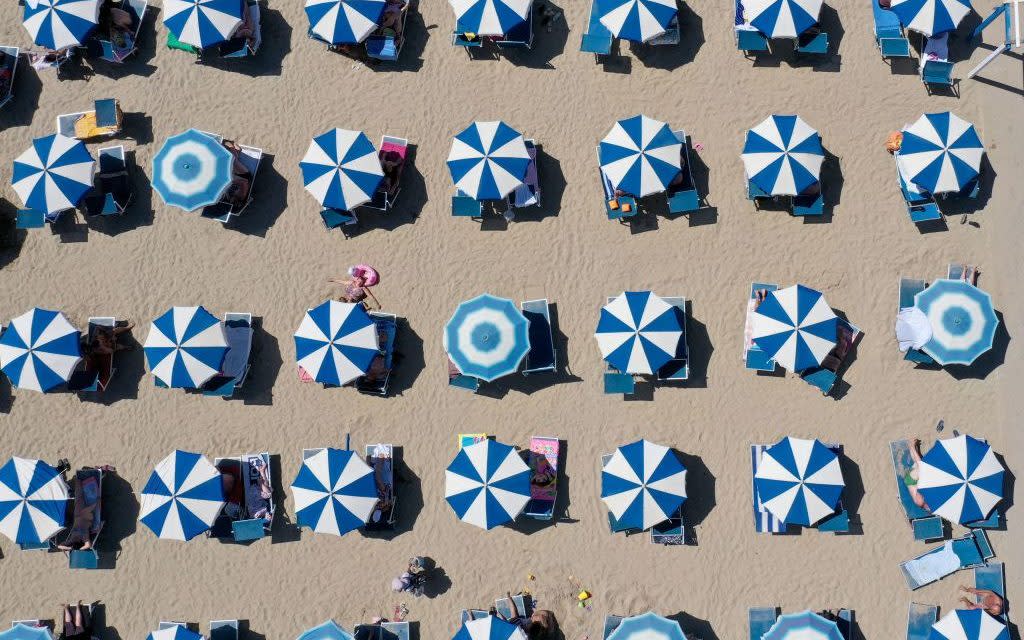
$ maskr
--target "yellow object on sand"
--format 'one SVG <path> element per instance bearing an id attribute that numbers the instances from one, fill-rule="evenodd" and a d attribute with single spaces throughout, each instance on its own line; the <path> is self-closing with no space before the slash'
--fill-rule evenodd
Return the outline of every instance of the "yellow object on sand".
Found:
<path id="1" fill-rule="evenodd" d="M 578 594 L 578 598 L 581 602 L 591 598 L 591 594 L 587 591 L 583 590 Z"/>
<path id="2" fill-rule="evenodd" d="M 75 137 L 79 139 L 86 139 L 108 135 L 118 132 L 122 116 L 120 108 L 117 108 L 117 125 L 106 127 L 99 127 L 96 123 L 96 111 L 89 112 L 80 117 L 75 123 Z"/>

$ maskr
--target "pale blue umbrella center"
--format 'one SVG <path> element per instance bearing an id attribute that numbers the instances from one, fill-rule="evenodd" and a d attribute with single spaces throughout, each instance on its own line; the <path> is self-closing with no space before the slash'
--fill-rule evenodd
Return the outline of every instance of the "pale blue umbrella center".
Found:
<path id="1" fill-rule="evenodd" d="M 474 327 L 471 334 L 471 338 L 473 346 L 480 351 L 488 352 L 492 351 L 498 347 L 500 342 L 500 332 L 497 326 L 491 322 L 482 322 Z"/>
<path id="2" fill-rule="evenodd" d="M 966 313 L 960 308 L 953 307 L 948 309 L 943 313 L 942 320 L 943 327 L 951 334 L 955 336 L 961 336 L 966 334 L 970 331 L 972 324 L 972 320 L 970 314 Z"/>
<path id="3" fill-rule="evenodd" d="M 189 182 L 193 180 L 198 176 L 202 169 L 201 161 L 195 153 L 185 152 L 179 156 L 173 168 L 174 177 L 183 182 Z"/>

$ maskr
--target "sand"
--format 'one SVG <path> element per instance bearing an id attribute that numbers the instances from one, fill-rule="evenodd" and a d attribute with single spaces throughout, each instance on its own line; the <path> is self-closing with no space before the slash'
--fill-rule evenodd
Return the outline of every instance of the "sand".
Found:
<path id="1" fill-rule="evenodd" d="M 19 72 L 16 101 L 0 114 L 0 158 L 14 158 L 36 137 L 50 133 L 57 114 L 86 109 L 95 98 L 116 96 L 128 114 L 128 147 L 140 168 L 138 201 L 122 222 L 30 232 L 20 247 L 2 253 L 2 318 L 39 306 L 63 309 L 79 327 L 94 314 L 135 319 L 142 342 L 151 319 L 172 305 L 204 304 L 216 314 L 247 310 L 260 318 L 254 369 L 242 399 L 226 401 L 155 388 L 138 352 L 125 357 L 112 388 L 97 400 L 5 390 L 1 457 L 69 458 L 75 466 L 110 463 L 137 492 L 155 463 L 176 447 L 216 456 L 266 450 L 280 457 L 280 485 L 287 487 L 297 471 L 302 447 L 389 442 L 405 447 L 399 533 L 389 540 L 353 533 L 341 539 L 278 528 L 274 537 L 244 548 L 201 538 L 186 544 L 162 541 L 133 523 L 133 500 L 120 498 L 104 544 L 119 546 L 115 570 L 70 573 L 62 556 L 21 552 L 0 541 L 0 620 L 50 617 L 67 600 L 103 601 L 111 638 L 140 638 L 162 620 L 248 619 L 254 634 L 286 639 L 331 616 L 347 627 L 406 603 L 425 640 L 452 636 L 460 610 L 525 587 L 558 616 L 567 638 L 599 637 L 605 613 L 687 613 L 686 627 L 705 638 L 745 638 L 747 607 L 853 608 L 865 638 L 900 637 L 910 600 L 952 607 L 966 572 L 911 594 L 896 565 L 927 548 L 913 541 L 897 502 L 886 443 L 905 434 L 933 439 L 935 422 L 988 439 L 1014 469 L 1019 466 L 1022 359 L 1015 338 L 1020 326 L 1019 222 L 1021 142 L 1019 61 L 1004 56 L 985 73 L 1007 87 L 964 80 L 961 98 L 927 96 L 917 76 L 891 73 L 874 48 L 866 3 L 841 0 L 825 14 L 839 52 L 824 67 L 752 64 L 733 49 L 731 14 L 721 3 L 696 2 L 684 14 L 683 45 L 673 53 L 605 69 L 577 50 L 588 7 L 582 2 L 564 3 L 564 20 L 552 33 L 540 32 L 529 64 L 471 60 L 448 44 L 453 15 L 445 2 L 421 3 L 400 70 L 371 69 L 329 53 L 306 38 L 301 2 L 273 3 L 265 12 L 264 48 L 256 60 L 225 69 L 195 65 L 187 55 L 155 46 L 166 34 L 152 12 L 144 28 L 141 55 L 116 79 L 103 74 L 57 82 L 52 73 Z M 291 336 L 305 309 L 339 292 L 325 280 L 357 262 L 371 263 L 384 274 L 376 293 L 386 309 L 403 317 L 395 398 L 380 399 L 298 383 Z M 687 130 L 703 147 L 712 211 L 637 231 L 604 219 L 594 148 L 615 119 L 640 112 Z M 567 440 L 562 522 L 531 532 L 504 528 L 487 533 L 457 521 L 443 499 L 443 469 L 454 454 L 457 432 L 485 431 L 524 447 L 533 433 Z M 758 377 L 744 370 L 740 357 L 745 299 L 752 280 L 816 286 L 865 333 L 838 400 L 825 398 L 794 377 Z M 883 139 L 924 112 L 947 108 L 978 125 L 997 177 L 984 211 L 942 233 L 921 234 L 906 217 Z M 540 295 L 553 300 L 564 372 L 553 378 L 511 379 L 493 386 L 495 398 L 447 389 L 441 329 L 458 302 L 486 291 L 518 300 Z M 839 537 L 812 531 L 784 538 L 756 535 L 751 524 L 748 445 L 790 434 L 845 443 L 852 500 L 863 534 Z M 952 260 L 982 265 L 981 283 L 1007 317 L 1000 348 L 967 375 L 913 369 L 897 352 L 892 335 L 898 275 L 936 279 Z M 602 300 L 629 287 L 690 298 L 694 378 L 686 388 L 658 388 L 646 402 L 601 394 L 602 363 L 592 335 Z M 314 200 L 302 188 L 298 164 L 311 136 L 335 126 L 408 137 L 417 149 L 396 210 L 385 217 L 365 213 L 366 230 L 352 240 L 323 230 Z M 503 119 L 542 145 L 543 212 L 509 226 L 449 218 L 451 183 L 444 164 L 451 136 L 474 119 Z M 599 455 L 643 436 L 691 455 L 691 505 L 698 546 L 661 548 L 642 536 L 610 536 L 599 494 Z M 152 158 L 165 138 L 191 126 L 266 149 L 252 207 L 231 228 L 167 207 L 147 190 Z M 796 112 L 820 131 L 835 160 L 828 189 L 840 200 L 824 223 L 805 223 L 780 212 L 756 212 L 745 199 L 740 150 L 745 130 L 773 112 Z M 430 555 L 445 570 L 436 597 L 415 600 L 391 595 L 389 581 L 412 554 Z M 1011 510 L 1011 531 L 991 534 L 1000 559 L 1022 560 Z M 29 45 L 13 5 L 0 25 L 0 41 Z M 575 607 L 574 580 L 595 594 L 588 610 Z M 1011 600 L 1023 594 L 1015 561 L 1008 571 Z"/>

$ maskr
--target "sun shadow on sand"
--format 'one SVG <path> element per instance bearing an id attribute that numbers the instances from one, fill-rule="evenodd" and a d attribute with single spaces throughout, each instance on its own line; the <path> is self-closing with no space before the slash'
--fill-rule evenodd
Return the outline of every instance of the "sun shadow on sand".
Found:
<path id="1" fill-rule="evenodd" d="M 153 206 L 153 191 L 147 174 L 136 162 L 136 151 L 133 149 L 126 152 L 128 170 L 132 193 L 131 200 L 123 214 L 114 216 L 97 215 L 84 217 L 84 222 L 91 231 L 111 236 L 115 236 L 142 227 L 150 226 L 154 223 L 155 213 Z M 140 114 L 126 114 L 126 123 L 129 115 L 135 116 Z M 137 143 L 142 144 L 138 139 Z"/>
<path id="2" fill-rule="evenodd" d="M 362 207 L 357 209 L 358 220 L 354 230 L 348 232 L 348 237 L 353 237 L 377 230 L 392 231 L 406 224 L 415 224 L 428 199 L 425 180 L 416 163 L 418 145 L 409 143 L 407 159 L 401 174 L 398 194 L 394 198 L 394 204 L 389 210 L 383 211 Z"/>
<path id="3" fill-rule="evenodd" d="M 130 347 L 117 352 L 114 358 L 114 364 L 115 372 L 105 390 L 80 394 L 79 398 L 84 402 L 91 402 L 108 406 L 120 401 L 137 399 L 141 382 L 146 373 L 145 356 L 141 345 L 133 332 L 122 333 L 118 338 L 118 343 Z M 125 326 L 126 320 L 120 318 L 117 322 L 119 326 Z"/>
<path id="4" fill-rule="evenodd" d="M 424 506 L 424 501 L 421 477 L 405 463 L 404 446 L 397 445 L 393 447 L 395 486 L 395 521 L 394 528 L 368 531 L 362 528 L 358 531 L 365 537 L 391 540 L 413 530 L 416 522 Z"/>
<path id="5" fill-rule="evenodd" d="M 285 507 L 287 496 L 284 488 L 285 482 L 282 476 L 281 454 L 271 454 L 270 459 L 271 483 L 275 512 L 270 534 L 271 544 L 298 542 L 301 538 L 301 532 L 298 526 L 292 520 Z"/>
<path id="6" fill-rule="evenodd" d="M 536 69 L 554 69 L 553 60 L 564 53 L 569 34 L 569 29 L 566 23 L 564 12 L 560 6 L 549 0 L 539 0 L 533 4 L 533 14 L 534 36 L 532 46 L 528 49 L 501 49 L 506 58 L 515 65 Z"/>
<path id="7" fill-rule="evenodd" d="M 287 203 L 288 182 L 277 170 L 275 166 L 276 157 L 272 154 L 265 153 L 252 184 L 252 201 L 240 215 L 231 217 L 230 221 L 224 225 L 224 228 L 252 236 L 264 237 L 284 211 Z"/>
<path id="8" fill-rule="evenodd" d="M 397 333 L 393 372 L 390 382 L 389 395 L 396 396 L 411 388 L 425 367 L 425 360 L 423 346 L 423 340 L 413 328 L 408 319 L 401 319 Z"/>
<path id="9" fill-rule="evenodd" d="M 667 70 L 673 70 L 694 61 L 699 51 L 705 43 L 703 20 L 701 16 L 694 12 L 689 3 L 683 2 L 679 8 L 678 12 L 680 35 L 680 40 L 678 44 L 672 45 L 652 45 L 636 43 L 629 43 L 629 47 L 633 56 L 645 67 Z"/>
<path id="10" fill-rule="evenodd" d="M 680 612 L 667 616 L 667 618 L 676 621 L 687 637 L 700 638 L 700 640 L 719 640 L 719 636 L 715 632 L 711 624 L 708 620 L 698 618 L 681 610 Z"/>
<path id="11" fill-rule="evenodd" d="M 117 473 L 105 473 L 103 479 L 103 488 L 102 492 L 104 525 L 96 544 L 100 569 L 113 569 L 123 547 L 124 540 L 136 533 L 140 506 L 138 499 L 130 483 Z"/>
<path id="12" fill-rule="evenodd" d="M 283 17 L 280 11 L 269 8 L 265 2 L 260 2 L 261 43 L 257 53 L 243 58 L 234 58 L 224 59 L 214 55 L 204 56 L 202 64 L 222 71 L 247 75 L 254 77 L 280 76 L 282 72 L 283 60 L 291 50 L 292 27 Z"/>
<path id="13" fill-rule="evenodd" d="M 957 380 L 972 379 L 983 380 L 987 378 L 990 373 L 1005 362 L 1006 353 L 1011 339 L 1003 314 L 996 309 L 995 314 L 999 322 L 995 335 L 992 348 L 981 356 L 971 365 L 951 365 L 946 367 L 947 372 Z"/>
<path id="14" fill-rule="evenodd" d="M 686 482 L 687 490 L 687 498 L 683 505 L 683 520 L 687 527 L 700 526 L 716 506 L 716 478 L 705 464 L 700 456 L 676 450 L 676 455 L 687 470 Z"/>
<path id="15" fill-rule="evenodd" d="M 242 387 L 236 391 L 236 395 L 242 400 L 245 405 L 264 406 L 269 406 L 273 404 L 273 392 L 275 384 L 283 367 L 283 359 L 281 354 L 279 342 L 277 337 L 265 330 L 263 326 L 262 318 L 253 318 L 253 329 L 252 354 L 250 358 L 251 368 L 249 374 Z"/>

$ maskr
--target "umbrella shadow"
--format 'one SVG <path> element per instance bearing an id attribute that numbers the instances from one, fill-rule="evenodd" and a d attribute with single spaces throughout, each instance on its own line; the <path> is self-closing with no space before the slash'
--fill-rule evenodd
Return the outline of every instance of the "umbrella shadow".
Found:
<path id="1" fill-rule="evenodd" d="M 687 388 L 707 388 L 707 374 L 710 361 L 714 348 L 706 324 L 694 317 L 692 311 L 692 301 L 687 300 L 686 330 L 687 352 L 687 365 L 689 369 L 689 376 L 687 380 L 673 381 L 659 381 L 659 386 Z"/>
<path id="2" fill-rule="evenodd" d="M 96 547 L 100 568 L 113 569 L 122 550 L 124 540 L 136 533 L 140 504 L 131 484 L 118 473 L 106 472 L 103 478 L 103 508 L 104 526 L 97 540 Z"/>
<path id="3" fill-rule="evenodd" d="M 432 599 L 436 598 L 448 592 L 453 584 L 451 579 L 448 575 L 443 567 L 438 566 L 435 560 L 430 557 L 424 557 L 427 575 L 423 591 L 424 598 Z M 417 637 L 419 629 L 417 628 L 413 637 Z M 418 627 L 418 623 L 414 623 Z"/>
<path id="4" fill-rule="evenodd" d="M 283 480 L 280 454 L 270 454 L 271 486 L 275 510 L 270 536 L 271 544 L 277 544 L 301 541 L 301 530 L 292 520 L 285 507 L 286 495 Z"/>
<path id="5" fill-rule="evenodd" d="M 424 507 L 424 502 L 421 478 L 405 463 L 404 452 L 404 446 L 396 445 L 393 447 L 395 488 L 395 526 L 390 529 L 368 530 L 364 528 L 359 529 L 360 533 L 366 537 L 391 540 L 401 535 L 412 531 L 418 518 Z"/>
<path id="6" fill-rule="evenodd" d="M 113 236 L 142 227 L 150 226 L 154 223 L 155 213 L 153 206 L 153 190 L 148 176 L 136 162 L 136 150 L 131 150 L 126 152 L 129 175 L 132 193 L 131 200 L 123 214 L 114 216 L 99 215 L 85 217 L 85 223 L 89 229 L 106 235 Z M 149 127 L 148 138 L 152 139 L 151 128 L 151 119 L 147 116 L 142 116 Z M 143 114 L 130 114 L 138 117 Z M 125 114 L 127 123 L 129 114 Z M 144 127 L 138 131 L 146 131 Z"/>
<path id="7" fill-rule="evenodd" d="M 688 528 L 701 525 L 714 509 L 716 505 L 716 478 L 708 468 L 700 456 L 675 450 L 677 456 L 687 471 L 687 498 L 683 505 L 683 520 Z"/>
<path id="8" fill-rule="evenodd" d="M 481 391 L 489 390 L 501 397 L 513 390 L 528 395 L 540 390 L 554 386 L 582 382 L 581 378 L 571 373 L 568 367 L 568 338 L 560 329 L 557 303 L 549 301 L 550 323 L 552 334 L 552 340 L 555 350 L 555 371 L 524 375 L 520 373 L 510 375 L 493 384 L 481 387 Z"/>
<path id="9" fill-rule="evenodd" d="M 29 126 L 39 106 L 39 101 L 42 91 L 42 83 L 37 73 L 29 64 L 27 55 L 22 54 L 18 61 L 18 67 L 15 74 L 11 100 L 0 112 L 0 125 L 5 130 Z"/>
<path id="10" fill-rule="evenodd" d="M 537 175 L 541 196 L 541 201 L 539 205 L 516 210 L 515 223 L 542 221 L 544 218 L 558 216 L 561 208 L 561 203 L 567 182 L 559 160 L 545 151 L 542 144 L 537 143 Z M 503 221 L 505 218 L 498 217 L 495 219 Z"/>
<path id="11" fill-rule="evenodd" d="M 531 47 L 527 49 L 501 49 L 506 58 L 515 65 L 536 69 L 554 69 L 553 59 L 563 54 L 568 40 L 569 31 L 563 8 L 550 0 L 539 0 L 533 4 L 533 19 L 534 39 Z"/>
<path id="12" fill-rule="evenodd" d="M 8 201 L 0 199 L 0 270 L 12 263 L 20 256 L 27 234 L 26 230 L 18 229 L 16 224 L 17 208 Z"/>
<path id="13" fill-rule="evenodd" d="M 12 387 L 9 380 L 6 376 L 0 376 L 0 413 L 5 414 L 9 414 L 14 406 L 15 398 L 12 392 Z"/>
<path id="14" fill-rule="evenodd" d="M 646 67 L 671 71 L 694 61 L 699 51 L 705 43 L 705 37 L 702 17 L 693 10 L 690 3 L 684 2 L 678 9 L 678 15 L 680 35 L 680 43 L 673 45 L 653 45 L 631 42 L 629 47 L 634 57 Z"/>
<path id="15" fill-rule="evenodd" d="M 283 367 L 283 360 L 278 339 L 264 328 L 262 318 L 253 318 L 253 348 L 250 358 L 251 368 L 247 379 L 237 395 L 245 405 L 264 406 L 269 406 L 273 404 L 273 392 L 275 384 Z"/>
<path id="16" fill-rule="evenodd" d="M 984 209 L 987 205 L 993 193 L 993 188 L 997 173 L 991 163 L 987 153 L 982 158 L 978 179 L 978 193 L 976 198 L 964 197 L 940 198 L 938 201 L 944 216 L 949 217 L 961 216 L 961 224 L 967 223 L 969 214 L 976 213 Z M 980 223 L 971 221 L 972 226 L 980 227 Z"/>
<path id="17" fill-rule="evenodd" d="M 863 480 L 859 465 L 852 460 L 846 453 L 844 448 L 838 457 L 842 475 L 845 486 L 842 492 L 843 505 L 849 515 L 850 523 L 850 530 L 842 535 L 863 535 L 863 525 L 859 513 L 859 508 L 865 494 Z"/>
<path id="18" fill-rule="evenodd" d="M 1004 515 L 1013 507 L 1014 501 L 1014 494 L 1016 477 L 1007 464 L 1005 458 L 1002 454 L 994 453 L 996 458 L 1004 470 L 1003 483 L 1003 498 L 1002 505 L 1000 509 Z M 1005 518 L 1002 519 L 1000 529 L 1005 530 Z"/>
<path id="19" fill-rule="evenodd" d="M 824 206 L 823 214 L 818 216 L 802 216 L 804 224 L 826 224 L 832 222 L 835 207 L 840 204 L 845 181 L 841 166 L 841 158 L 831 153 L 828 149 L 824 149 L 824 158 L 821 169 L 819 182 Z"/>
<path id="20" fill-rule="evenodd" d="M 118 343 L 128 348 L 118 351 L 115 355 L 113 364 L 115 371 L 106 389 L 101 391 L 80 393 L 78 398 L 84 402 L 91 402 L 109 406 L 121 400 L 132 400 L 137 399 L 141 381 L 146 372 L 144 352 L 142 346 L 131 332 L 118 335 Z M 115 323 L 120 327 L 126 326 L 128 320 L 119 320 Z"/>
<path id="21" fill-rule="evenodd" d="M 995 334 L 992 348 L 983 354 L 970 365 L 948 365 L 945 370 L 956 380 L 974 379 L 983 380 L 987 378 L 990 373 L 1005 362 L 1006 354 L 1011 338 L 1002 312 L 996 310 L 995 314 L 999 322 Z"/>
<path id="22" fill-rule="evenodd" d="M 677 622 L 687 638 L 698 638 L 701 640 L 719 640 L 719 637 L 708 620 L 698 618 L 680 610 L 679 612 L 666 616 L 669 619 Z"/>
<path id="23" fill-rule="evenodd" d="M 413 328 L 408 319 L 403 319 L 399 326 L 393 360 L 393 370 L 389 388 L 389 395 L 400 395 L 412 387 L 425 367 L 424 342 L 422 338 Z"/>
<path id="24" fill-rule="evenodd" d="M 272 154 L 264 153 L 259 172 L 252 182 L 253 200 L 240 215 L 231 217 L 224 227 L 244 234 L 263 238 L 284 211 L 287 203 L 288 182 L 277 170 L 275 166 L 276 157 Z"/>
<path id="25" fill-rule="evenodd" d="M 794 61 L 792 66 L 810 66 L 814 72 L 823 72 L 838 73 L 841 68 L 841 45 L 845 35 L 845 31 L 838 13 L 836 9 L 827 4 L 822 4 L 819 15 L 818 24 L 821 31 L 828 34 L 828 51 L 824 54 L 810 54 L 804 55 L 797 53 L 794 49 Z"/>

